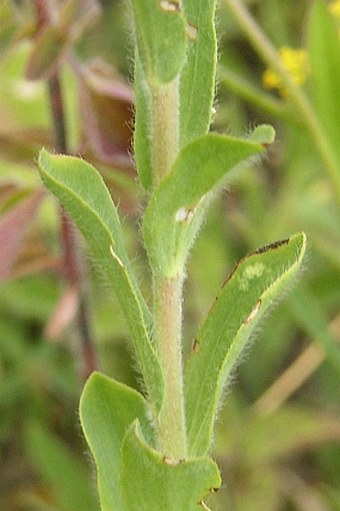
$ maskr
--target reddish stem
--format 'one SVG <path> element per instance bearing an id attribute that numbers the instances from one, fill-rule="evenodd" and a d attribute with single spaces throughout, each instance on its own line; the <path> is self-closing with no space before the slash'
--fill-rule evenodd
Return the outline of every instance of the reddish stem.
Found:
<path id="1" fill-rule="evenodd" d="M 88 313 L 87 304 L 84 291 L 84 282 L 85 278 L 83 265 L 81 259 L 77 243 L 77 233 L 71 221 L 63 207 L 61 207 L 61 241 L 63 249 L 63 273 L 70 286 L 77 286 L 79 300 L 78 311 L 76 320 L 77 330 L 80 337 L 82 362 L 82 376 L 85 380 L 97 367 L 94 345 L 88 319 Z M 67 154 L 68 152 L 63 97 L 59 73 L 56 71 L 53 75 L 48 78 L 48 82 L 49 96 L 54 129 L 55 143 L 55 148 L 58 153 Z M 35 0 L 35 6 L 37 15 L 38 25 L 41 28 L 52 21 L 52 4 L 47 0 Z"/>
<path id="2" fill-rule="evenodd" d="M 76 285 L 79 293 L 79 305 L 77 317 L 77 328 L 81 341 L 82 365 L 82 375 L 85 380 L 97 367 L 95 352 L 88 319 L 87 305 L 83 289 L 84 271 L 77 244 L 77 233 L 71 221 L 63 207 L 61 209 L 61 236 L 64 253 L 63 256 L 63 266 L 64 274 L 70 285 Z M 68 152 L 64 110 L 60 80 L 57 72 L 48 79 L 49 92 L 55 135 L 55 147 L 57 152 L 65 154 Z"/>

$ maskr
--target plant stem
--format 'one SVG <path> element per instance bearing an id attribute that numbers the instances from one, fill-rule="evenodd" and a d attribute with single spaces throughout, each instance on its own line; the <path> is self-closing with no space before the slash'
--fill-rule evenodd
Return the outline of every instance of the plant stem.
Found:
<path id="1" fill-rule="evenodd" d="M 159 419 L 159 441 L 160 447 L 166 455 L 172 458 L 181 459 L 186 457 L 186 436 L 183 395 L 181 320 L 182 285 L 180 278 L 170 279 L 157 274 L 154 278 L 154 309 L 156 324 L 157 351 L 163 368 L 165 380 L 165 399 Z"/>
<path id="2" fill-rule="evenodd" d="M 55 149 L 59 152 L 65 154 L 68 152 L 66 133 L 65 119 L 64 110 L 60 80 L 58 73 L 54 73 L 48 80 L 49 95 L 51 107 L 51 110 L 53 121 L 55 140 Z"/>
<path id="3" fill-rule="evenodd" d="M 87 303 L 85 298 L 84 289 L 84 272 L 77 244 L 76 233 L 70 220 L 63 207 L 61 207 L 61 241 L 63 248 L 63 268 L 64 274 L 70 286 L 76 286 L 79 296 L 79 300 L 77 318 L 77 328 L 81 344 L 82 368 L 82 376 L 85 380 L 96 368 L 96 356 L 88 319 Z M 47 79 L 48 85 L 49 97 L 53 122 L 55 141 L 55 148 L 58 153 L 67 154 L 68 150 L 66 126 L 65 119 L 64 106 L 59 73 L 57 71 Z M 35 0 L 34 4 L 37 18 L 38 26 L 41 29 L 53 21 L 53 3 L 49 0 Z"/>
<path id="4" fill-rule="evenodd" d="M 90 331 L 88 316 L 87 305 L 84 294 L 84 273 L 77 245 L 76 233 L 66 212 L 62 206 L 60 213 L 61 217 L 61 239 L 64 253 L 63 256 L 63 263 L 64 273 L 69 284 L 77 287 L 79 295 L 79 301 L 77 317 L 77 328 L 81 343 L 82 367 L 82 376 L 85 380 L 96 368 L 96 359 L 93 340 Z M 54 73 L 48 80 L 48 86 L 55 136 L 55 147 L 57 152 L 65 154 L 68 152 L 63 101 L 59 73 Z"/>
<path id="5" fill-rule="evenodd" d="M 309 132 L 321 157 L 325 164 L 325 168 L 333 185 L 336 201 L 340 210 L 340 175 L 338 171 L 338 165 L 337 158 L 327 139 L 327 137 L 313 109 L 306 96 L 301 89 L 293 80 L 290 74 L 283 65 L 276 50 L 257 24 L 240 0 L 225 0 L 225 3 L 238 21 L 251 43 L 269 67 L 273 69 L 280 77 L 284 85 L 289 92 L 290 99 L 292 100 L 300 113 L 305 125 Z"/>
<path id="6" fill-rule="evenodd" d="M 169 83 L 152 89 L 152 133 L 153 137 L 152 144 L 152 155 L 153 177 L 154 186 L 158 185 L 162 178 L 166 175 L 177 155 L 179 146 L 179 83 L 177 78 Z"/>
<path id="7" fill-rule="evenodd" d="M 71 286 L 74 285 L 78 288 L 79 300 L 77 316 L 77 328 L 81 344 L 82 366 L 82 375 L 85 380 L 97 367 L 94 345 L 90 331 L 88 316 L 87 305 L 84 293 L 84 271 L 79 252 L 77 241 L 77 235 L 65 210 L 61 207 L 60 215 L 61 217 L 61 239 L 64 251 L 63 265 L 66 278 Z M 68 152 L 64 110 L 59 74 L 56 71 L 48 80 L 48 84 L 55 136 L 55 147 L 57 152 L 65 154 Z"/>
<path id="8" fill-rule="evenodd" d="M 155 273 L 153 277 L 154 306 L 156 349 L 164 372 L 165 382 L 165 395 L 163 407 L 160 413 L 158 427 L 159 447 L 167 456 L 177 459 L 183 459 L 187 455 L 183 387 L 182 346 L 181 324 L 182 320 L 182 275 L 172 279 Z M 153 177 L 155 187 L 169 171 L 171 166 L 177 155 L 179 146 L 179 105 L 178 78 L 172 82 L 152 89 L 152 128 L 153 136 L 152 143 Z"/>
<path id="9" fill-rule="evenodd" d="M 246 80 L 229 69 L 222 67 L 219 73 L 220 85 L 224 86 L 259 109 L 264 110 L 271 115 L 291 122 L 300 123 L 299 119 L 295 117 L 293 112 L 291 110 L 285 102 L 274 99 L 270 95 L 263 92 L 258 88 L 253 86 Z"/>

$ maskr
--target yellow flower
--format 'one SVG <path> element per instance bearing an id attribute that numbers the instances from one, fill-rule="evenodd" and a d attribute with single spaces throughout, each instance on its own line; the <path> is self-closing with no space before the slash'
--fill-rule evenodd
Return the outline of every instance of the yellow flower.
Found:
<path id="1" fill-rule="evenodd" d="M 294 49 L 287 47 L 282 47 L 279 51 L 280 58 L 283 65 L 290 74 L 296 84 L 301 85 L 305 82 L 307 73 L 307 52 L 303 49 Z M 269 89 L 278 89 L 280 93 L 283 97 L 287 97 L 288 93 L 282 82 L 281 77 L 274 71 L 270 69 L 266 69 L 262 76 L 264 86 Z"/>
<path id="2" fill-rule="evenodd" d="M 340 19 L 340 0 L 333 0 L 328 6 L 329 9 L 332 14 L 335 17 L 339 19 Z"/>

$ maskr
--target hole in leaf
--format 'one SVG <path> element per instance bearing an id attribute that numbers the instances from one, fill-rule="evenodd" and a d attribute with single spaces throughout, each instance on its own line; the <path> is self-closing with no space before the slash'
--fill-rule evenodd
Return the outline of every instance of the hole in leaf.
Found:
<path id="1" fill-rule="evenodd" d="M 177 222 L 181 222 L 190 223 L 191 220 L 193 216 L 193 210 L 183 207 L 182 207 L 178 209 L 175 215 L 175 221 Z"/>
<path id="2" fill-rule="evenodd" d="M 166 456 L 163 457 L 163 462 L 167 465 L 171 466 L 175 466 L 183 462 L 185 460 L 171 458 Z"/>
<path id="3" fill-rule="evenodd" d="M 180 11 L 180 7 L 178 2 L 169 0 L 161 0 L 160 3 L 161 7 L 164 11 L 173 12 Z"/>
<path id="4" fill-rule="evenodd" d="M 189 39 L 193 41 L 197 39 L 198 31 L 198 27 L 194 25 L 188 24 L 187 27 L 187 34 Z"/>

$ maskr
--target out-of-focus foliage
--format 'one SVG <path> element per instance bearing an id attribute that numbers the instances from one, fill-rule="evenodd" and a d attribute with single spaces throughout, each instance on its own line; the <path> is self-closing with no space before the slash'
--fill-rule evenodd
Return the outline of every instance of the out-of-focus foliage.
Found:
<path id="1" fill-rule="evenodd" d="M 129 84 L 131 51 L 128 30 L 130 12 L 118 1 L 86 2 L 92 14 L 88 19 L 73 9 L 77 2 L 47 2 L 54 22 L 52 29 L 37 21 L 38 2 L 0 1 L 0 331 L 0 508 L 10 511 L 68 511 L 88 500 L 96 511 L 95 487 L 87 464 L 76 412 L 82 381 L 84 350 L 70 323 L 77 309 L 78 293 L 68 283 L 60 240 L 60 215 L 54 201 L 42 194 L 35 163 L 41 145 L 52 151 L 55 146 L 47 79 L 57 68 L 61 75 L 67 125 L 69 151 L 96 164 L 123 212 L 130 254 L 136 258 L 142 286 L 147 282 L 145 256 L 137 244 L 135 235 L 139 212 L 136 206 L 137 187 L 130 152 L 133 94 Z M 305 231 L 309 240 L 309 255 L 303 277 L 303 284 L 280 305 L 257 335 L 257 341 L 239 370 L 216 431 L 215 456 L 222 469 L 226 488 L 211 498 L 221 509 L 269 511 L 317 509 L 331 511 L 339 509 L 340 495 L 339 463 L 340 449 L 339 371 L 340 305 L 340 218 L 338 193 L 334 183 L 337 177 L 326 171 L 324 156 L 291 97 L 265 89 L 261 79 L 268 66 L 260 50 L 256 52 L 230 11 L 230 2 L 224 0 L 218 12 L 220 40 L 219 87 L 214 128 L 237 136 L 255 124 L 271 122 L 279 135 L 264 164 L 246 172 L 214 206 L 191 257 L 186 286 L 185 334 L 188 348 L 198 324 L 235 262 L 253 249 L 297 231 Z M 310 65 L 302 90 L 307 98 L 333 152 L 339 152 L 339 123 L 335 122 L 339 94 L 337 66 L 325 69 L 331 54 L 333 63 L 339 60 L 339 46 L 336 42 L 336 9 L 327 9 L 324 1 L 253 0 L 245 3 L 275 48 L 304 48 Z M 106 373 L 137 388 L 139 384 L 126 342 L 127 334 L 109 290 L 100 286 L 100 272 L 88 269 L 90 318 L 95 337 L 98 366 Z M 72 480 L 78 500 L 69 493 Z"/>

